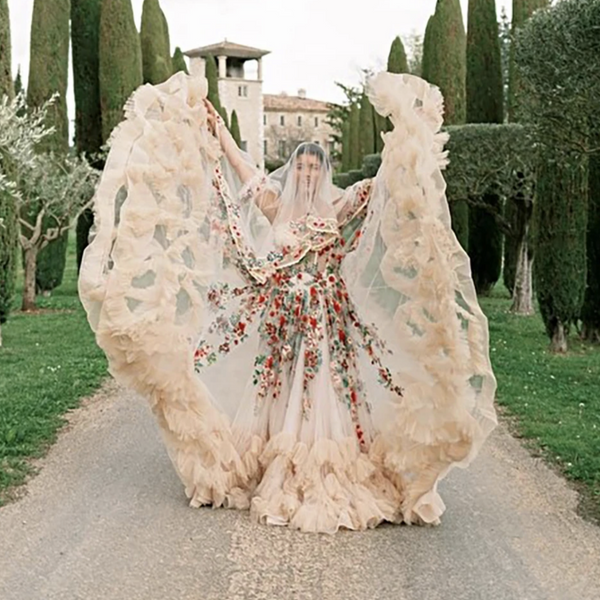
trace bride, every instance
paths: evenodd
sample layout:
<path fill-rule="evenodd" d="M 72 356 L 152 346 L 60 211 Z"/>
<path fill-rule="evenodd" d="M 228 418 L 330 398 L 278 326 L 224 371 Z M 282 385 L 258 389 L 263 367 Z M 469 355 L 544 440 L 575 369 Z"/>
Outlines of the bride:
<path fill-rule="evenodd" d="M 383 522 L 437 524 L 445 508 L 436 486 L 453 466 L 467 466 L 496 423 L 493 403 L 495 380 L 489 363 L 487 322 L 477 303 L 467 257 L 451 231 L 442 169 L 445 163 L 441 94 L 416 76 L 381 73 L 370 82 L 370 97 L 377 111 L 391 120 L 378 175 L 341 191 L 333 185 L 330 161 L 318 144 L 301 143 L 284 166 L 270 175 L 263 174 L 237 146 L 206 97 L 206 81 L 179 74 L 162 85 L 140 87 L 126 107 L 126 120 L 113 134 L 109 158 L 95 200 L 95 235 L 84 256 L 79 283 L 80 297 L 115 378 L 146 396 L 156 416 L 169 453 L 192 506 L 211 505 L 248 510 L 259 522 L 318 532 L 372 528 Z"/>

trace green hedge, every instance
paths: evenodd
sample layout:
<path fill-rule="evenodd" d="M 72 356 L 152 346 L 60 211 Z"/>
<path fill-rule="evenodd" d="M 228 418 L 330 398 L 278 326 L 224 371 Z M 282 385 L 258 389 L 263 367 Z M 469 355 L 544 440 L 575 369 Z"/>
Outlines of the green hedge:
<path fill-rule="evenodd" d="M 444 174 L 447 184 L 447 195 L 450 203 L 461 201 L 476 203 L 473 199 L 491 193 L 506 197 L 516 196 L 519 194 L 532 195 L 535 176 L 535 157 L 533 141 L 525 127 L 518 124 L 471 124 L 446 128 L 451 137 L 445 148 L 449 151 L 450 163 Z M 348 180 L 352 183 L 361 179 L 374 177 L 381 163 L 381 154 L 365 156 L 361 171 L 352 170 L 347 173 L 338 173 L 335 177 L 338 182 L 344 182 Z M 504 220 L 501 212 L 496 212 L 495 216 L 507 231 L 508 225 Z"/>

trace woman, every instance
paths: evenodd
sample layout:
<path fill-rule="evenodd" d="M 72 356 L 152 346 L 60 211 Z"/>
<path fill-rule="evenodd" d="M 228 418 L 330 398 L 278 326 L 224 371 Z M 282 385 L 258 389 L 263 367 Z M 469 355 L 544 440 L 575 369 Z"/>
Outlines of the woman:
<path fill-rule="evenodd" d="M 444 508 L 436 485 L 452 466 L 468 464 L 495 423 L 493 400 L 495 383 L 489 362 L 486 321 L 477 304 L 467 259 L 451 231 L 440 168 L 444 163 L 440 92 L 416 77 L 381 74 L 371 82 L 372 103 L 395 127 L 386 137 L 381 169 L 373 180 L 362 181 L 342 192 L 332 184 L 330 163 L 320 147 L 302 143 L 284 167 L 269 176 L 259 172 L 237 147 L 206 97 L 206 84 L 179 74 L 161 86 L 141 88 L 128 107 L 128 119 L 116 134 L 96 201 L 97 234 L 84 259 L 79 292 L 115 377 L 148 396 L 191 504 L 248 509 L 259 522 L 322 532 L 373 527 L 384 521 L 437 525 Z"/>

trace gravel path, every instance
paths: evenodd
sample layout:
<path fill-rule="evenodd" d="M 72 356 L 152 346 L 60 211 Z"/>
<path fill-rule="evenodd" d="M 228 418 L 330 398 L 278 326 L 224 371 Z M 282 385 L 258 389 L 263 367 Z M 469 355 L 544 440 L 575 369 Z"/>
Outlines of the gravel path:
<path fill-rule="evenodd" d="M 110 382 L 98 395 L 84 402 L 81 408 L 70 415 L 70 422 L 47 457 L 39 463 L 41 473 L 30 481 L 23 499 L 0 509 L 0 600 L 188 600 L 287 599 L 318 600 L 600 600 L 600 529 L 582 520 L 574 513 L 578 497 L 557 475 L 531 456 L 501 427 L 495 432 L 472 467 L 466 471 L 455 470 L 440 487 L 448 509 L 439 528 L 384 526 L 366 533 L 342 532 L 334 536 L 311 535 L 254 524 L 244 512 L 189 508 L 144 400 Z"/>

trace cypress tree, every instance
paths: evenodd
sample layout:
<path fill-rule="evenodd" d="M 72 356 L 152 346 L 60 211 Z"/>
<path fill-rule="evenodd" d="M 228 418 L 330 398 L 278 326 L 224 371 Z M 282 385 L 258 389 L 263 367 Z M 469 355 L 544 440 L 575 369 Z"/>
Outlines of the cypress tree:
<path fill-rule="evenodd" d="M 21 93 L 24 90 L 22 82 L 22 78 L 20 68 L 19 66 L 18 70 L 17 75 L 14 82 L 14 94 L 17 95 Z"/>
<path fill-rule="evenodd" d="M 360 129 L 359 148 L 360 157 L 358 166 L 355 168 L 361 168 L 363 157 L 375 153 L 374 125 L 373 120 L 373 107 L 367 96 L 366 92 L 363 92 L 360 103 L 359 124 Z"/>
<path fill-rule="evenodd" d="M 401 39 L 398 35 L 393 41 L 389 53 L 387 65 L 387 71 L 391 73 L 409 73 L 408 63 L 404 46 Z"/>
<path fill-rule="evenodd" d="M 503 89 L 501 52 L 495 0 L 469 0 L 468 11 L 467 62 L 466 84 L 467 96 L 467 121 L 471 123 L 503 123 Z M 482 208 L 469 207 L 469 238 L 468 247 L 473 278 L 477 291 L 482 294 L 487 294 L 499 279 L 502 265 L 502 233 L 493 215 Z M 488 194 L 479 200 L 492 206 L 496 212 L 501 212 L 501 198 L 494 194 Z"/>
<path fill-rule="evenodd" d="M 182 71 L 187 74 L 189 73 L 185 60 L 184 56 L 180 48 L 176 47 L 172 60 L 173 64 L 173 73 L 176 73 Z"/>
<path fill-rule="evenodd" d="M 100 96 L 99 64 L 100 11 L 102 0 L 71 0 L 71 6 L 73 69 L 75 100 L 76 107 L 75 116 L 75 142 L 78 153 L 84 153 L 90 155 L 98 153 L 102 145 L 102 130 Z"/>
<path fill-rule="evenodd" d="M 161 13 L 163 25 L 164 41 L 164 50 L 168 68 L 169 76 L 170 76 L 174 73 L 173 68 L 173 63 L 171 53 L 171 46 L 170 33 L 168 23 L 164 12 L 161 8 Z"/>
<path fill-rule="evenodd" d="M 27 95 L 28 107 L 39 107 L 57 92 L 58 96 L 48 113 L 48 124 L 54 126 L 56 131 L 39 145 L 40 150 L 53 152 L 58 155 L 66 154 L 69 145 L 66 94 L 68 79 L 70 0 L 34 0 L 30 44 L 30 62 Z M 50 291 L 61 284 L 64 272 L 68 239 L 68 231 L 52 242 L 38 253 L 36 271 L 36 286 L 38 291 Z M 44 231 L 57 225 L 54 218 L 48 217 L 43 220 L 42 226 Z"/>
<path fill-rule="evenodd" d="M 435 13 L 428 23 L 424 41 L 423 60 L 423 77 L 431 83 L 439 87 L 444 97 L 446 125 L 459 125 L 465 123 L 466 115 L 466 38 L 463 21 L 460 0 L 438 0 Z M 450 197 L 450 208 L 452 220 L 452 227 L 463 248 L 468 249 L 469 226 L 469 207 L 465 201 L 454 202 Z"/>
<path fill-rule="evenodd" d="M 430 34 L 430 60 L 428 66 L 429 81 L 439 87 L 445 99 L 445 124 L 450 125 L 465 124 L 466 112 L 466 39 L 461 8 L 459 0 L 438 0 Z"/>
<path fill-rule="evenodd" d="M 519 248 L 519 238 L 517 234 L 505 237 L 504 248 L 504 259 L 503 280 L 505 286 L 512 295 L 514 290 Z M 520 121 L 517 98 L 521 88 L 519 76 L 515 61 L 514 44 L 511 43 L 509 54 L 509 70 L 507 115 L 510 122 L 516 122 Z M 518 29 L 530 18 L 534 11 L 549 6 L 549 0 L 513 0 L 512 13 L 512 28 L 511 37 L 514 38 Z M 525 212 L 522 198 L 507 198 L 505 209 L 505 218 L 516 233 L 520 232 L 529 220 L 528 216 Z"/>
<path fill-rule="evenodd" d="M 49 111 L 49 124 L 55 127 L 56 132 L 41 143 L 42 149 L 59 153 L 66 153 L 68 149 L 68 122 L 66 96 L 68 79 L 69 35 L 70 0 L 34 0 L 30 44 L 30 60 L 27 99 L 28 107 L 39 107 L 56 93 L 58 97 Z"/>
<path fill-rule="evenodd" d="M 513 0 L 512 9 L 512 34 L 513 40 L 517 31 L 531 16 L 537 10 L 549 6 L 551 0 Z M 518 70 L 516 66 L 515 59 L 514 44 L 511 44 L 509 71 L 508 114 L 510 122 L 515 122 L 519 120 L 518 96 L 520 92 L 521 86 Z"/>
<path fill-rule="evenodd" d="M 0 226 L 0 326 L 7 320 L 11 306 L 15 288 L 17 247 L 18 243 L 18 227 L 15 202 L 13 198 L 3 193 L 0 197 L 0 218 L 3 222 Z M 14 87 L 11 70 L 11 38 L 8 0 L 0 0 L 0 97 L 8 96 L 11 100 L 14 96 Z M 3 169 L 11 168 L 8 164 L 2 164 Z M 2 338 L 0 332 L 0 347 L 2 344 Z"/>
<path fill-rule="evenodd" d="M 11 37 L 8 0 L 0 0 L 0 96 L 8 95 L 11 100 L 14 96 L 14 86 L 12 78 L 11 49 Z M 21 76 L 19 70 L 18 78 Z"/>
<path fill-rule="evenodd" d="M 435 53 L 437 49 L 437 46 L 435 42 L 436 34 L 435 27 L 436 29 L 435 13 L 429 17 L 423 41 L 423 52 L 421 69 L 422 73 L 422 77 L 426 80 L 431 82 L 432 69 L 432 65 L 435 59 Z"/>
<path fill-rule="evenodd" d="M 401 39 L 398 35 L 393 41 L 391 45 L 387 63 L 387 71 L 391 73 L 409 73 L 409 69 L 405 49 Z M 375 151 L 380 152 L 383 148 L 383 141 L 381 138 L 381 133 L 392 129 L 391 120 L 381 117 L 378 113 L 374 112 L 375 132 L 376 130 L 375 143 Z"/>
<path fill-rule="evenodd" d="M 346 174 L 351 168 L 350 157 L 350 122 L 349 117 L 343 122 L 342 129 L 342 152 L 341 171 Z"/>
<path fill-rule="evenodd" d="M 168 46 L 168 28 L 164 14 L 161 9 L 158 0 L 144 0 L 143 7 L 140 33 L 143 67 L 143 82 L 155 85 L 163 82 L 172 75 L 172 64 L 170 50 Z"/>
<path fill-rule="evenodd" d="M 349 170 L 359 169 L 361 165 L 360 148 L 360 110 L 357 102 L 353 102 L 350 109 L 349 126 Z"/>
<path fill-rule="evenodd" d="M 587 283 L 584 304 L 582 311 L 583 337 L 588 340 L 596 343 L 600 342 L 600 159 L 597 155 L 590 159 L 589 176 L 588 228 L 587 233 Z"/>
<path fill-rule="evenodd" d="M 71 31 L 75 103 L 75 142 L 78 153 L 93 156 L 99 153 L 102 143 L 102 130 L 99 76 L 99 45 L 101 0 L 71 0 Z M 76 231 L 76 256 L 78 271 L 88 241 L 90 229 L 93 223 L 93 212 L 87 209 L 78 219 Z"/>
<path fill-rule="evenodd" d="M 586 251 L 588 168 L 587 161 L 578 156 L 563 157 L 559 155 L 560 149 L 546 148 L 539 166 L 534 210 L 535 250 L 536 256 L 533 266 L 534 281 L 541 313 L 548 334 L 552 341 L 551 349 L 555 352 L 565 352 L 567 348 L 566 336 L 569 326 L 580 317 L 586 285 Z"/>
<path fill-rule="evenodd" d="M 234 110 L 231 116 L 231 134 L 237 145 L 241 148 L 241 141 L 242 141 L 238 118 L 236 111 Z"/>
<path fill-rule="evenodd" d="M 100 53 L 99 70 L 103 141 L 107 140 L 115 126 L 123 120 L 123 108 L 127 100 L 136 88 L 142 84 L 143 78 L 140 38 L 136 29 L 130 0 L 102 0 L 100 19 Z"/>
<path fill-rule="evenodd" d="M 374 139 L 375 149 L 374 148 L 375 153 L 379 153 L 383 150 L 384 144 L 382 134 L 391 129 L 391 122 L 388 126 L 388 119 L 382 116 L 373 108 Z"/>
<path fill-rule="evenodd" d="M 469 0 L 468 21 L 466 86 L 467 98 L 467 123 L 502 123 L 504 115 L 501 51 L 495 0 Z"/>
<path fill-rule="evenodd" d="M 206 70 L 205 68 L 205 73 L 208 84 L 208 99 L 213 105 L 218 114 L 222 117 L 227 127 L 229 128 L 228 117 L 226 110 L 221 104 L 219 95 L 218 80 L 218 73 L 216 59 L 210 55 L 208 55 L 205 60 Z"/>

